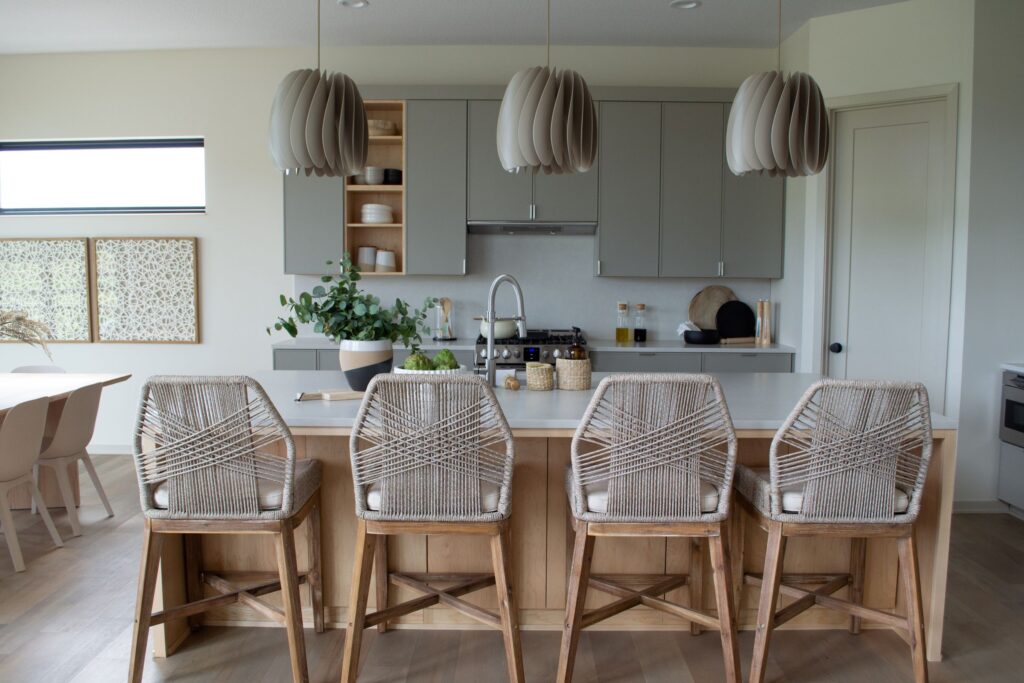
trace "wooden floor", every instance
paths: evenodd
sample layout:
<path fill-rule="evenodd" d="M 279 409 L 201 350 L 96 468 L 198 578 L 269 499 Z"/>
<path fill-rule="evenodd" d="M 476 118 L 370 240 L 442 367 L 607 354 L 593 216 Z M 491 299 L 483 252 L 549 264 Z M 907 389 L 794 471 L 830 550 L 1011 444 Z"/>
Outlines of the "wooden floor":
<path fill-rule="evenodd" d="M 54 518 L 67 543 L 64 549 L 54 549 L 40 519 L 25 512 L 14 513 L 29 571 L 16 575 L 4 545 L 0 545 L 0 682 L 104 682 L 124 680 L 126 676 L 142 521 L 133 466 L 126 456 L 93 456 L 117 515 L 107 520 L 89 483 L 83 484 L 81 518 L 85 535 L 71 540 L 65 512 L 55 511 Z M 930 665 L 933 682 L 1024 681 L 1024 665 L 1020 661 L 1024 640 L 1024 523 L 1006 515 L 959 515 L 954 517 L 944 663 Z M 364 640 L 364 667 L 359 681 L 473 683 L 505 680 L 501 634 L 489 631 L 395 631 L 381 636 L 371 629 Z M 722 665 L 717 634 L 584 632 L 574 680 L 601 682 L 701 682 L 722 680 Z M 856 637 L 843 632 L 777 632 L 773 639 L 768 680 L 892 683 L 912 680 L 908 646 L 894 633 L 870 630 Z M 146 663 L 146 681 L 280 682 L 290 679 L 285 633 L 277 628 L 207 628 L 196 635 L 173 657 Z M 335 682 L 339 678 L 344 630 L 334 630 L 318 635 L 308 629 L 306 639 L 311 680 Z M 559 640 L 557 632 L 524 632 L 524 658 L 528 681 L 550 681 L 555 677 Z M 746 670 L 753 642 L 752 633 L 741 633 L 741 657 Z"/>

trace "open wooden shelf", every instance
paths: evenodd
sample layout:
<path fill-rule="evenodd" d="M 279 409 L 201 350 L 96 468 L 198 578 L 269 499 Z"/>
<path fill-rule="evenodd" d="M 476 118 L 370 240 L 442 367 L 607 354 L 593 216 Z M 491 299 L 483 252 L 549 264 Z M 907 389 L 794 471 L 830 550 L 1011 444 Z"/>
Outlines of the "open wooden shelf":
<path fill-rule="evenodd" d="M 349 178 L 345 180 L 346 200 L 345 204 L 346 220 L 344 234 L 345 248 L 355 261 L 359 247 L 372 247 L 395 252 L 397 271 L 385 273 L 369 272 L 363 274 L 368 277 L 402 276 L 405 272 L 405 185 L 357 185 Z M 368 119 L 384 119 L 395 123 L 398 131 L 396 135 L 369 135 L 366 165 L 387 168 L 405 169 L 405 154 L 406 106 L 403 100 L 374 101 L 364 102 Z M 369 203 L 385 204 L 391 207 L 395 223 L 361 223 L 361 207 Z"/>

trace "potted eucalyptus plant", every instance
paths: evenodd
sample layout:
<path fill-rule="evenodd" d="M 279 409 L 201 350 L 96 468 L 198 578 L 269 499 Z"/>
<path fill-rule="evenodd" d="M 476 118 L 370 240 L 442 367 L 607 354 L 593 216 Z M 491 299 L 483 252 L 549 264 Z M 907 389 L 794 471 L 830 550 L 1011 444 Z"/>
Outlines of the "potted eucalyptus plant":
<path fill-rule="evenodd" d="M 280 295 L 280 303 L 291 314 L 274 322 L 273 329 L 286 331 L 292 337 L 298 336 L 298 324 L 313 324 L 314 331 L 340 343 L 340 364 L 349 385 L 353 390 L 364 391 L 375 374 L 390 372 L 393 364 L 393 344 L 398 341 L 415 350 L 421 340 L 421 332 L 426 332 L 425 320 L 428 310 L 436 305 L 436 299 L 426 298 L 422 309 L 411 309 L 408 303 L 397 298 L 392 308 L 382 306 L 379 298 L 359 289 L 360 271 L 345 252 L 339 267 L 339 276 L 324 275 L 320 280 L 328 286 L 319 285 L 295 298 Z"/>

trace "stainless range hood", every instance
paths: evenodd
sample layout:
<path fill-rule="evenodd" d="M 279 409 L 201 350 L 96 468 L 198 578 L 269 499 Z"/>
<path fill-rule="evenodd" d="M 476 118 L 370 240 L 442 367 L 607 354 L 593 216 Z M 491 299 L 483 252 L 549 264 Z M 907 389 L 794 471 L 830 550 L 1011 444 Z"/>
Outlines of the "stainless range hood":
<path fill-rule="evenodd" d="M 467 222 L 467 230 L 468 234 L 491 235 L 518 235 L 591 236 L 596 234 L 596 223 L 576 222 L 554 223 L 542 223 L 534 221 L 524 222 L 472 222 Z"/>

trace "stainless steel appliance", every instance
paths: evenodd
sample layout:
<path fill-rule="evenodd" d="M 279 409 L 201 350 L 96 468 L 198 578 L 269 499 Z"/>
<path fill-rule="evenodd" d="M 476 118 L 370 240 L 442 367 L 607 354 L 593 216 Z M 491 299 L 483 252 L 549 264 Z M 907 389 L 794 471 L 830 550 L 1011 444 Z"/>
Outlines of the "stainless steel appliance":
<path fill-rule="evenodd" d="M 1004 371 L 1003 375 L 1000 426 L 999 434 L 1001 439 L 999 477 L 997 491 L 999 499 L 1017 508 L 1024 509 L 1024 375 L 1014 371 Z"/>
<path fill-rule="evenodd" d="M 527 361 L 533 361 L 553 363 L 558 357 L 564 357 L 573 341 L 573 331 L 569 329 L 527 329 L 525 337 L 519 336 L 503 339 L 495 339 L 491 355 L 496 367 L 522 369 Z M 477 338 L 475 358 L 477 368 L 483 368 L 487 365 L 488 351 L 487 341 L 482 335 Z M 581 343 L 585 346 L 586 340 L 581 333 Z"/>

